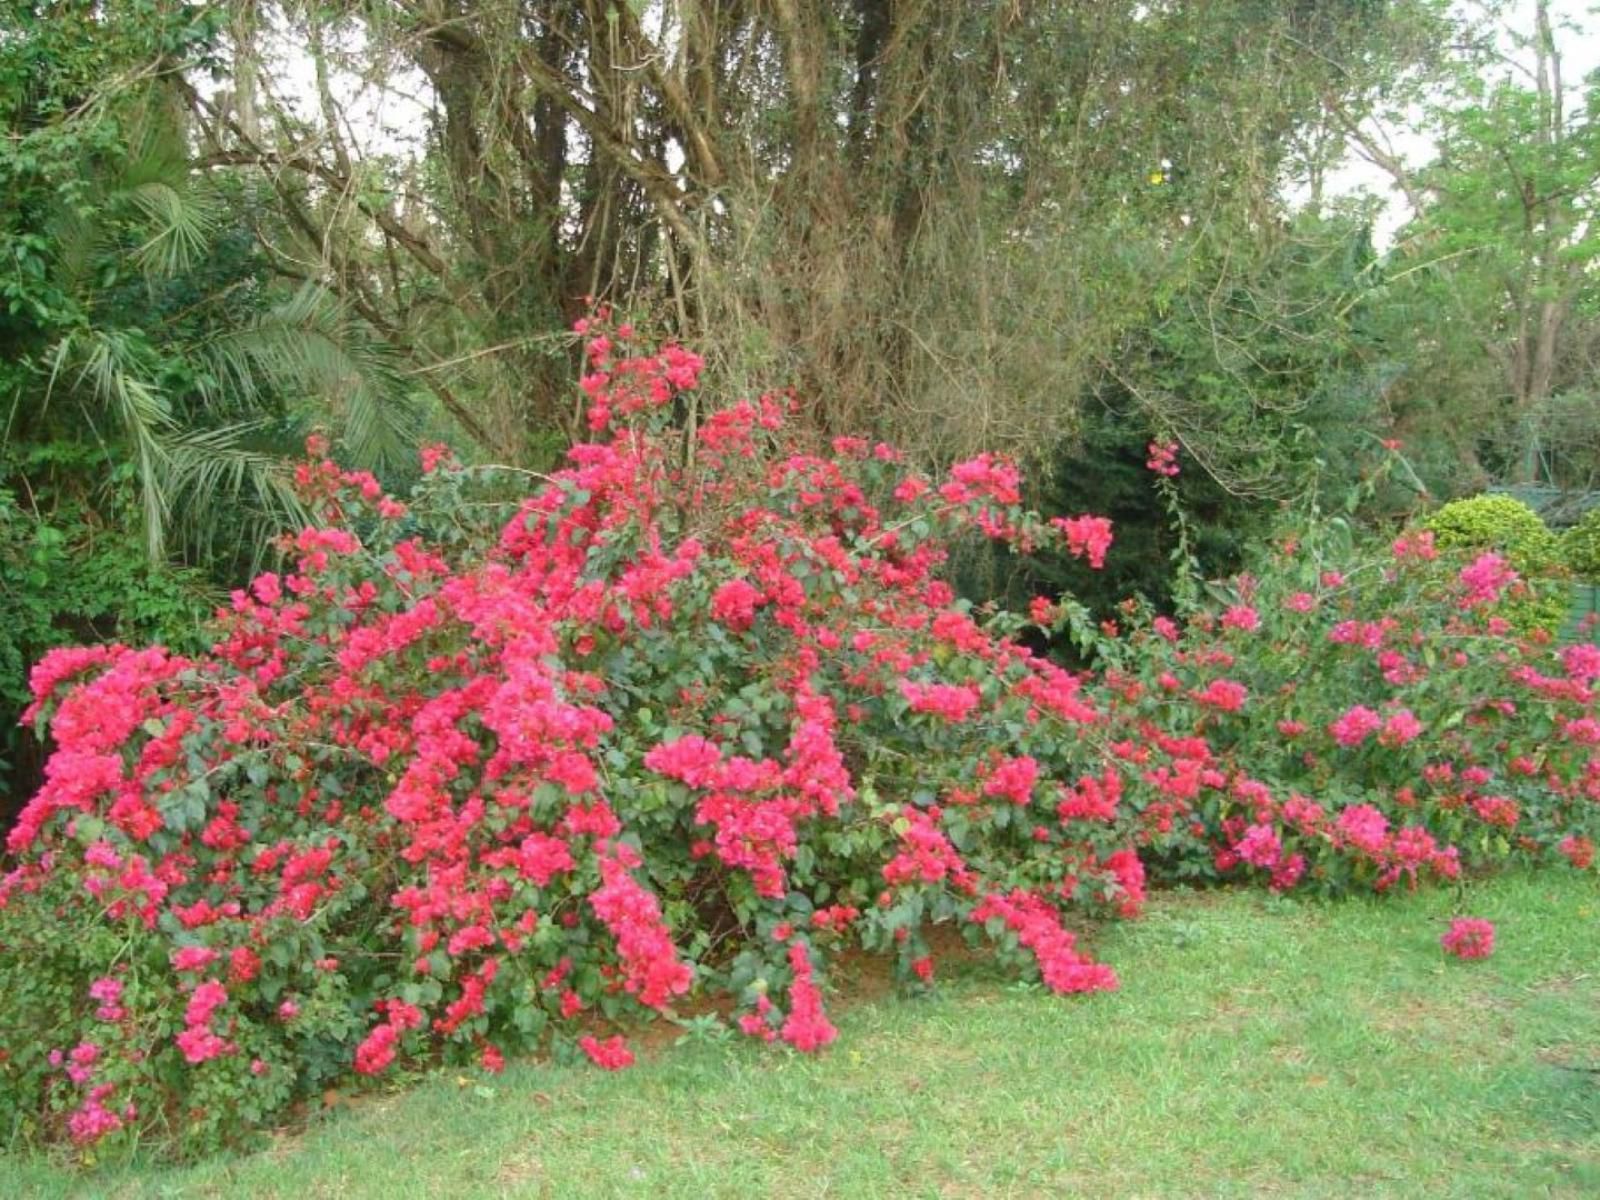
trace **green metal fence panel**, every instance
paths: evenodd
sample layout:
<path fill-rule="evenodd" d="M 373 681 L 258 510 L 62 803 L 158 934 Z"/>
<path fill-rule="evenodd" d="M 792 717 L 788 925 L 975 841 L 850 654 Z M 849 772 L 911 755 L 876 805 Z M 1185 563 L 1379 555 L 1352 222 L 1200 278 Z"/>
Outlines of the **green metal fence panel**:
<path fill-rule="evenodd" d="M 1590 508 L 1600 507 L 1600 491 L 1576 491 L 1537 484 L 1492 485 L 1485 490 L 1489 493 L 1507 495 L 1529 505 L 1554 530 L 1559 531 L 1577 523 Z"/>
<path fill-rule="evenodd" d="M 1566 620 L 1559 633 L 1559 641 L 1564 644 L 1585 641 L 1600 643 L 1600 594 L 1600 585 L 1588 583 L 1576 583 L 1572 585 L 1573 601 Z"/>

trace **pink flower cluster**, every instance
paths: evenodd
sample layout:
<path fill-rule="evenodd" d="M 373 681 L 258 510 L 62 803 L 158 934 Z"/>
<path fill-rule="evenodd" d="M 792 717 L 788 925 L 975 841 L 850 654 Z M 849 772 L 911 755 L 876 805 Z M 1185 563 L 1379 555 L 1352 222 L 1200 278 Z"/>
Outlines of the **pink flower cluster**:
<path fill-rule="evenodd" d="M 1495 928 L 1492 922 L 1479 918 L 1456 917 L 1452 921 L 1450 927 L 1441 937 L 1441 944 L 1446 952 L 1458 958 L 1469 960 L 1486 958 L 1493 953 L 1495 938 Z"/>
<path fill-rule="evenodd" d="M 658 900 L 635 881 L 629 870 L 641 863 L 637 854 L 620 842 L 599 860 L 603 884 L 590 895 L 589 902 L 595 913 L 613 934 L 624 972 L 623 987 L 643 1004 L 659 1010 L 669 1005 L 674 997 L 687 993 L 693 978 L 692 968 L 681 960 L 662 920 Z"/>
<path fill-rule="evenodd" d="M 978 706 L 982 695 L 975 685 L 922 684 L 903 679 L 898 687 L 913 711 L 937 715 L 953 723 L 965 721 Z"/>
<path fill-rule="evenodd" d="M 790 989 L 789 1012 L 780 1031 L 782 1039 L 801 1051 L 814 1052 L 833 1042 L 837 1036 L 837 1031 L 824 1014 L 820 990 L 817 986 L 808 948 L 804 942 L 796 941 L 790 945 L 788 957 L 793 977 Z"/>
<path fill-rule="evenodd" d="M 883 879 L 892 887 L 915 883 L 938 884 L 948 879 L 961 892 L 971 892 L 976 886 L 975 878 L 949 840 L 936 826 L 934 817 L 926 811 L 907 806 L 903 809 L 900 820 L 904 827 L 900 837 L 901 849 L 881 869 Z"/>
<path fill-rule="evenodd" d="M 1147 448 L 1148 459 L 1146 463 L 1147 469 L 1160 476 L 1173 477 L 1179 474 L 1177 459 L 1179 444 L 1174 441 L 1161 442 L 1151 441 Z"/>
<path fill-rule="evenodd" d="M 94 981 L 88 990 L 89 997 L 99 1003 L 95 1015 L 99 1021 L 114 1022 L 122 1020 L 126 1013 L 121 1003 L 123 991 L 123 984 L 120 980 L 110 977 L 104 977 Z"/>
<path fill-rule="evenodd" d="M 1051 990 L 1061 994 L 1115 990 L 1119 983 L 1112 968 L 1086 958 L 1078 952 L 1075 935 L 1061 926 L 1059 913 L 1042 898 L 1018 888 L 1008 895 L 988 894 L 971 910 L 970 919 L 981 923 L 996 918 L 1015 934 L 1019 943 L 1034 955 L 1044 982 Z"/>
<path fill-rule="evenodd" d="M 1486 552 L 1459 571 L 1458 579 L 1464 591 L 1459 603 L 1462 608 L 1476 608 L 1494 604 L 1509 587 L 1518 581 L 1519 576 L 1500 555 Z"/>
<path fill-rule="evenodd" d="M 1106 517 L 1084 515 L 1070 518 L 1053 518 L 1050 524 L 1065 534 L 1068 551 L 1073 557 L 1086 557 L 1091 568 L 1098 570 L 1104 566 L 1105 559 L 1113 541 L 1112 522 Z"/>
<path fill-rule="evenodd" d="M 236 1052 L 238 1048 L 213 1031 L 211 1025 L 215 1012 L 228 1002 L 228 994 L 223 985 L 215 980 L 207 980 L 195 986 L 184 1013 L 185 1029 L 174 1038 L 186 1061 L 193 1065 Z"/>
<path fill-rule="evenodd" d="M 603 1040 L 591 1035 L 585 1035 L 578 1040 L 579 1047 L 590 1060 L 602 1069 L 610 1071 L 620 1070 L 632 1065 L 636 1059 L 621 1035 L 616 1035 Z"/>
<path fill-rule="evenodd" d="M 1375 711 L 1363 705 L 1354 705 L 1329 726 L 1329 734 L 1341 747 L 1356 747 L 1383 727 L 1383 720 Z"/>
<path fill-rule="evenodd" d="M 353 1066 L 358 1074 L 374 1075 L 382 1072 L 393 1062 L 402 1037 L 406 1031 L 420 1027 L 425 1019 L 422 1011 L 414 1006 L 398 1000 L 389 1000 L 382 1005 L 387 1019 L 372 1029 L 357 1047 Z"/>

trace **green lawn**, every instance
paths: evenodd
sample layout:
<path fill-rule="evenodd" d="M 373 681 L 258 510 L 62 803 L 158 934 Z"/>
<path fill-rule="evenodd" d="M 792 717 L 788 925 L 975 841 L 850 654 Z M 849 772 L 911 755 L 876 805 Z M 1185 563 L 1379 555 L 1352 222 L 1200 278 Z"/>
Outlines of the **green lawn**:
<path fill-rule="evenodd" d="M 1485 963 L 1446 961 L 1436 941 L 1455 902 L 1451 892 L 1327 905 L 1282 902 L 1256 893 L 1161 897 L 1143 920 L 1104 931 L 1093 944 L 1123 975 L 1120 993 L 1064 1001 L 1005 981 L 982 962 L 952 970 L 937 999 L 837 1002 L 841 1041 L 818 1059 L 765 1051 L 747 1043 L 670 1046 L 616 1076 L 579 1068 L 515 1065 L 494 1081 L 443 1074 L 409 1091 L 344 1107 L 262 1152 L 173 1170 L 113 1163 L 80 1177 L 41 1161 L 0 1163 L 0 1196 L 552 1196 L 864 1196 L 1600 1196 L 1600 1073 L 1570 1068 L 1600 1067 L 1600 896 L 1591 877 L 1554 872 L 1474 885 L 1465 905 L 1499 924 L 1498 952 Z"/>

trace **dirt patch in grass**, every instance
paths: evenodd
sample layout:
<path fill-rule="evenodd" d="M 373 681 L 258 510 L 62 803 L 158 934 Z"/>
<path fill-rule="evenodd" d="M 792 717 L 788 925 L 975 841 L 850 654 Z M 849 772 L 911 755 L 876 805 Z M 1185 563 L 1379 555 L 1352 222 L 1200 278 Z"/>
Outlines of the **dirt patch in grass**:
<path fill-rule="evenodd" d="M 1596 979 L 1593 974 L 1585 972 L 1551 976 L 1532 985 L 1527 990 L 1537 993 L 1560 995 L 1570 995 L 1576 988 L 1578 984 Z"/>
<path fill-rule="evenodd" d="M 1446 999 L 1412 996 L 1367 1007 L 1368 1020 L 1375 1029 L 1419 1048 L 1430 1047 L 1456 1054 L 1467 1048 L 1487 1044 L 1509 1045 L 1515 1039 L 1514 1006 L 1505 1000 L 1481 992 L 1466 997 Z"/>

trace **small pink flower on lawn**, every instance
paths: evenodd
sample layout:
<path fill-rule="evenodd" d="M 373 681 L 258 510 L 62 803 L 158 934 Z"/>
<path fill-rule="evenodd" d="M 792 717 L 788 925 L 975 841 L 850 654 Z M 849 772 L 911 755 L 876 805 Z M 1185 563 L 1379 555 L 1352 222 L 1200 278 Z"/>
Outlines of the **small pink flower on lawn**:
<path fill-rule="evenodd" d="M 1495 928 L 1492 922 L 1484 919 L 1458 917 L 1453 920 L 1449 929 L 1441 938 L 1441 943 L 1445 951 L 1461 959 L 1480 959 L 1488 957 L 1494 949 Z"/>

